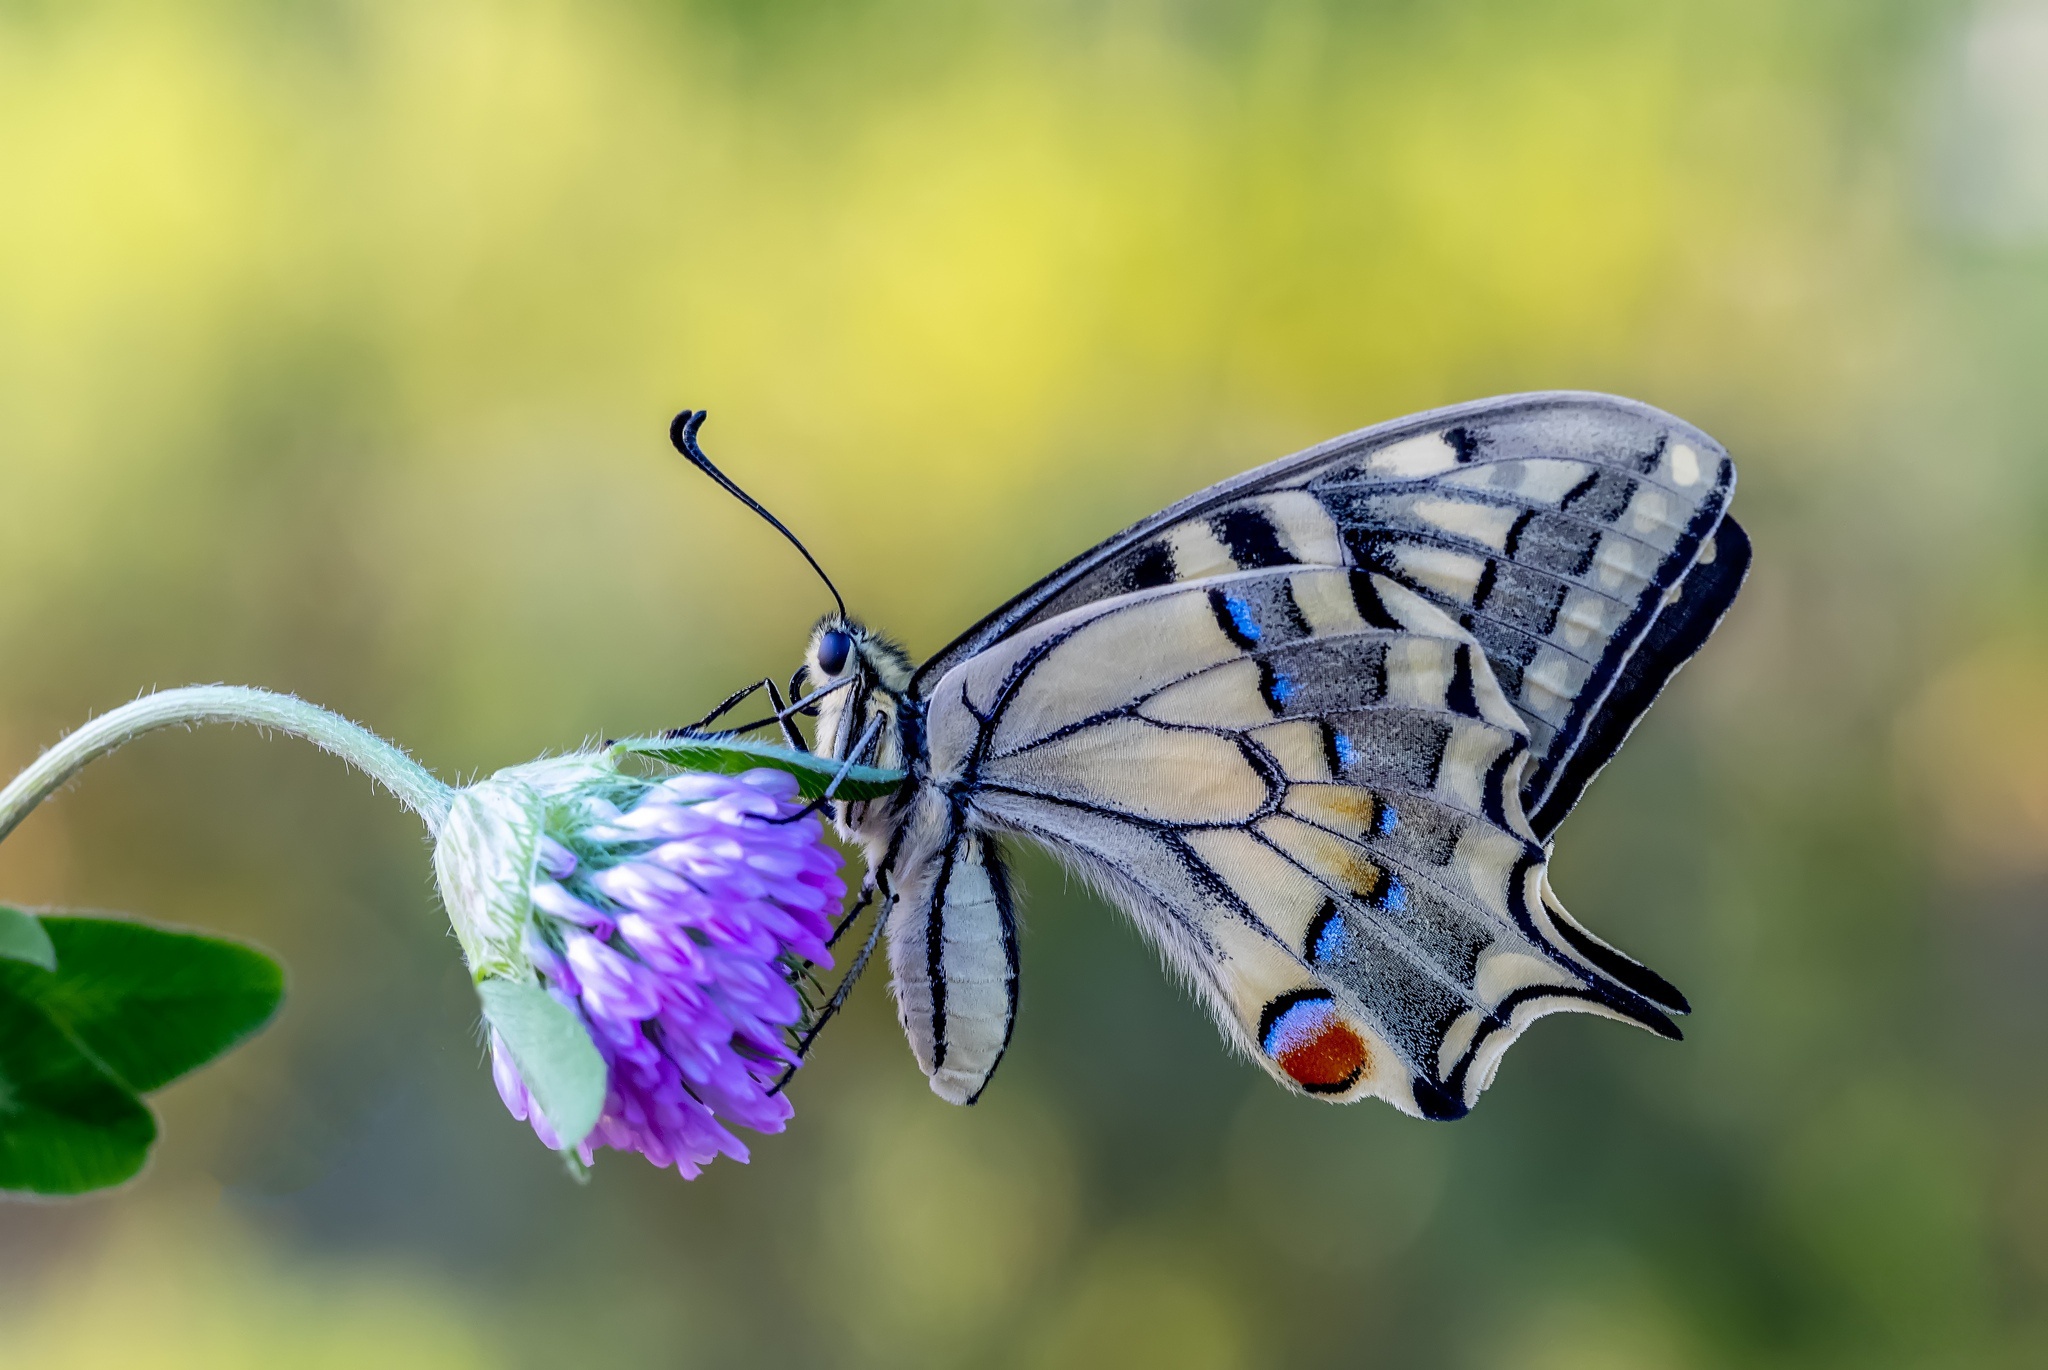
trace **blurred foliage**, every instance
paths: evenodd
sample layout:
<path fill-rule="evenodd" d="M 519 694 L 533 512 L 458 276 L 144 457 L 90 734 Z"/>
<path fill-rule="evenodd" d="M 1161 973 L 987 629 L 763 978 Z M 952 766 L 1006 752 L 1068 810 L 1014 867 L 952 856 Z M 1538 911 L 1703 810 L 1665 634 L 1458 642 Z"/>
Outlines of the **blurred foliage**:
<path fill-rule="evenodd" d="M 1289 1098 L 1234 1059 L 1117 917 L 1031 858 L 1023 1011 L 1013 1054 L 981 1107 L 954 1111 L 925 1092 L 878 982 L 866 985 L 797 1085 L 794 1128 L 692 1185 L 613 1156 L 581 1190 L 496 1102 L 416 826 L 324 758 L 248 735 L 156 736 L 103 764 L 0 848 L 6 898 L 120 907 L 259 940 L 291 967 L 296 997 L 265 1038 L 163 1097 L 167 1133 L 151 1173 L 111 1201 L 0 1210 L 0 1363 L 1575 1367 L 2040 1365 L 2048 1352 L 2048 1149 L 2043 692 L 2048 686 L 2048 11 L 2039 0 L 1492 0 L 1379 3 L 391 0 L 12 1 L 0 6 L 0 611 L 0 762 L 17 765 L 78 720 L 152 686 L 224 679 L 296 691 L 399 737 L 448 777 L 685 721 L 746 680 L 788 673 L 824 597 L 786 547 L 665 450 L 669 415 L 708 405 L 711 454 L 803 533 L 863 614 L 924 653 L 1059 559 L 1202 484 L 1354 426 L 1466 397 L 1556 385 L 1635 394 L 1702 425 L 1737 453 L 1758 568 L 1733 617 L 1563 829 L 1556 883 L 1575 913 L 1679 982 L 1698 1007 L 1677 1047 L 1591 1019 L 1538 1027 L 1471 1119 L 1449 1127 Z"/>
<path fill-rule="evenodd" d="M 139 1096 L 154 1092 L 210 1062 L 251 1036 L 275 1015 L 284 993 L 284 972 L 274 961 L 249 946 L 127 919 L 76 917 L 49 910 L 35 914 L 0 905 L 0 967 L 0 1191 L 70 1196 L 123 1183 L 141 1171 L 157 1134 L 152 1115 Z"/>

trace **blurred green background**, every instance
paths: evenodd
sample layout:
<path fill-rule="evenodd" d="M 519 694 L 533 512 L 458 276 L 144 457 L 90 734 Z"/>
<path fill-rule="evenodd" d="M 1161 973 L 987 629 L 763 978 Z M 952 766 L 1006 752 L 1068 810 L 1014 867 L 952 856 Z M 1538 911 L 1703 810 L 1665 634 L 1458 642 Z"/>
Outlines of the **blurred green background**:
<path fill-rule="evenodd" d="M 798 1082 L 793 1130 L 692 1184 L 610 1153 L 583 1189 L 497 1103 L 416 825 L 327 758 L 246 732 L 159 735 L 96 767 L 0 848 L 5 898 L 130 910 L 260 940 L 288 962 L 293 997 L 269 1034 L 163 1099 L 167 1135 L 143 1180 L 89 1203 L 0 1205 L 0 1366 L 1267 1366 L 1271 1367 L 2031 1366 L 2048 1363 L 2048 629 L 2048 4 L 2040 0 L 1497 0 L 1452 4 L 801 0 L 221 0 L 178 4 L 6 1 L 0 25 L 0 763 L 12 770 L 69 727 L 150 687 L 227 680 L 296 691 L 394 735 L 451 778 L 691 717 L 737 683 L 790 669 L 824 597 L 793 554 L 667 450 L 669 414 L 708 405 L 711 453 L 803 533 L 862 613 L 924 654 L 1059 559 L 1198 486 L 1339 432 L 1436 404 L 1542 386 L 1626 392 L 1698 422 L 1736 453 L 1757 568 L 1735 612 L 1563 830 L 1555 880 L 1577 915 L 1685 987 L 1698 1009 L 1677 1047 L 1588 1018 L 1539 1026 L 1471 1118 L 1450 1127 L 1290 1098 L 1233 1058 L 1118 916 L 1029 858 L 1024 1007 L 1009 1064 L 976 1110 L 930 1097 L 875 977 Z"/>

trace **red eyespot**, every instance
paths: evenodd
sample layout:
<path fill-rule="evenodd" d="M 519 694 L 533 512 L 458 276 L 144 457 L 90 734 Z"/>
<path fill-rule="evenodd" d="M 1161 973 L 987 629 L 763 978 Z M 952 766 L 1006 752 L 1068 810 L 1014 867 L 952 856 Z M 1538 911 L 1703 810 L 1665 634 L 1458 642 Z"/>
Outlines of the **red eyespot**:
<path fill-rule="evenodd" d="M 1349 1088 L 1370 1066 L 1370 1051 L 1361 1036 L 1337 1013 L 1329 995 L 1319 991 L 1299 991 L 1272 1002 L 1262 1017 L 1261 1045 L 1285 1073 L 1312 1092 L 1333 1093 Z"/>
<path fill-rule="evenodd" d="M 1311 1040 L 1281 1054 L 1277 1061 L 1285 1072 L 1303 1085 L 1312 1089 L 1340 1089 L 1350 1085 L 1366 1062 L 1368 1054 L 1364 1041 L 1350 1028 L 1341 1022 L 1332 1022 Z"/>

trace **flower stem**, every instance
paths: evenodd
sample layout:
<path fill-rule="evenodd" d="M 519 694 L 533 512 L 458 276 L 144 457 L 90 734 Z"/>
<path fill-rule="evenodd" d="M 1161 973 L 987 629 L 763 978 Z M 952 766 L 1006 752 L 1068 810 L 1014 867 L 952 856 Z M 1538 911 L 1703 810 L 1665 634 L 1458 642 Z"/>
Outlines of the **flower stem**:
<path fill-rule="evenodd" d="M 385 786 L 437 834 L 450 808 L 453 791 L 395 745 L 343 717 L 292 696 L 248 687 L 215 685 L 178 688 L 147 695 L 87 723 L 48 749 L 0 792 L 0 838 L 4 838 L 36 806 L 95 759 L 148 732 L 168 726 L 190 726 L 203 723 L 250 724 L 300 737 L 335 755 Z"/>

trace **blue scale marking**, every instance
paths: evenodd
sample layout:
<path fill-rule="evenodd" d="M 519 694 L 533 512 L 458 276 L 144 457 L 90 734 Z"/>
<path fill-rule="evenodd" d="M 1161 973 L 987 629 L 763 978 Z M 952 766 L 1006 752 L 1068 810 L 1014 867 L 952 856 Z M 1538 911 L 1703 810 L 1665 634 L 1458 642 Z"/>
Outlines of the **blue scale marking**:
<path fill-rule="evenodd" d="M 1290 678 L 1284 673 L 1275 671 L 1271 691 L 1273 699 L 1283 706 L 1296 694 L 1296 688 Z"/>
<path fill-rule="evenodd" d="M 1227 611 L 1240 634 L 1249 641 L 1256 643 L 1261 638 L 1261 630 L 1253 615 L 1250 605 L 1239 597 L 1226 597 L 1224 602 Z"/>
<path fill-rule="evenodd" d="M 1404 912 L 1408 904 L 1408 893 L 1404 883 L 1397 877 L 1390 877 L 1388 887 L 1381 906 L 1391 912 Z"/>
<path fill-rule="evenodd" d="M 1332 916 L 1319 933 L 1311 954 L 1311 960 L 1318 965 L 1332 959 L 1340 949 L 1346 933 L 1345 920 L 1340 916 Z"/>
<path fill-rule="evenodd" d="M 1321 1031 L 1333 1014 L 1331 1004 L 1322 998 L 1295 1004 L 1283 1012 L 1271 1026 L 1262 1045 L 1270 1056 L 1278 1057 L 1303 1044 Z"/>
<path fill-rule="evenodd" d="M 1339 732 L 1335 734 L 1334 746 L 1341 766 L 1347 769 L 1357 764 L 1359 757 L 1357 749 L 1347 734 Z"/>
<path fill-rule="evenodd" d="M 1382 800 L 1376 827 L 1376 834 L 1383 837 L 1393 834 L 1398 826 L 1399 816 L 1396 808 Z"/>

